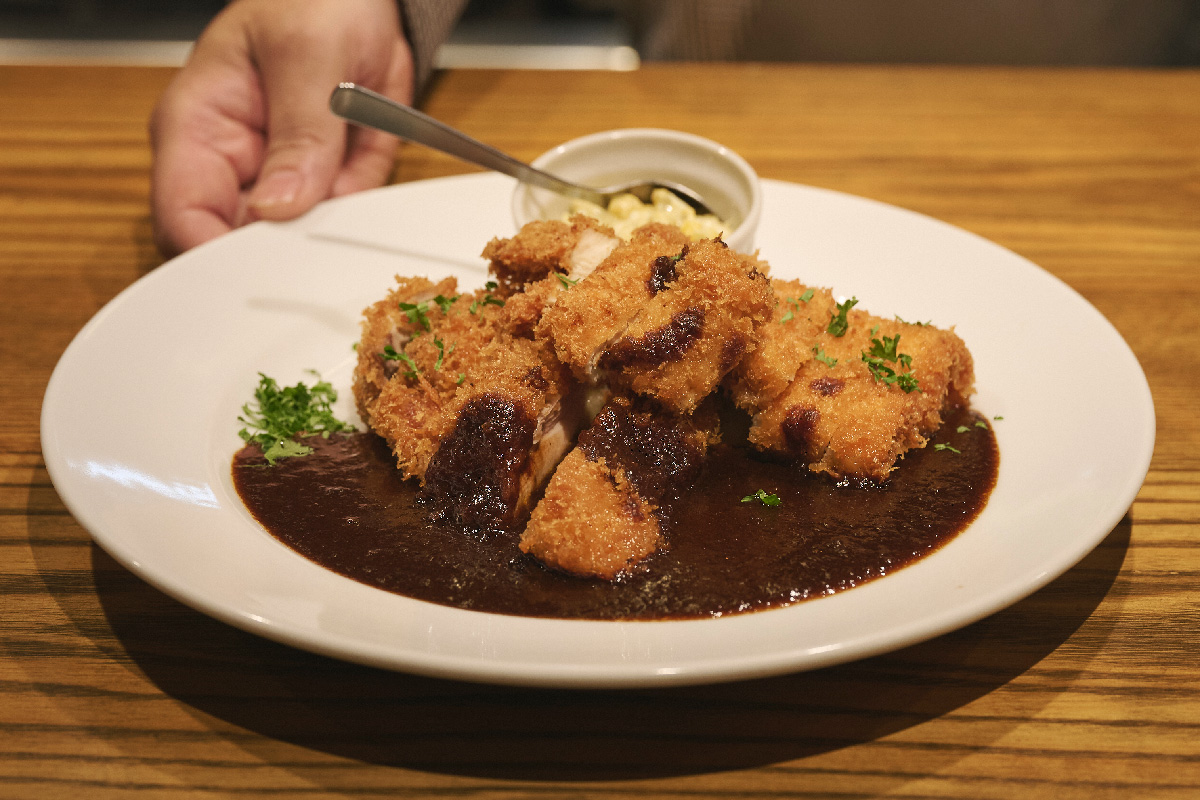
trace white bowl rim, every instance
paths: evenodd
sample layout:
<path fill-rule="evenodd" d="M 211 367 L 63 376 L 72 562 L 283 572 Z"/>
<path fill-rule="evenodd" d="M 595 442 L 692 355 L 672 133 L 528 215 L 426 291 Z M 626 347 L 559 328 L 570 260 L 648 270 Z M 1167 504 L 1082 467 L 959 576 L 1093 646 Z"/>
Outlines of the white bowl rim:
<path fill-rule="evenodd" d="M 712 153 L 729 162 L 744 179 L 748 189 L 749 201 L 746 211 L 734 229 L 726 234 L 725 239 L 731 239 L 744 229 L 753 233 L 760 219 L 763 198 L 761 180 L 756 170 L 735 150 L 714 140 L 693 133 L 671 129 L 648 127 L 632 127 L 599 131 L 573 138 L 546 151 L 530 162 L 532 166 L 545 170 L 557 157 L 595 145 L 625 139 L 654 140 L 681 143 Z M 512 214 L 518 227 L 531 220 L 523 208 L 523 200 L 532 188 L 529 184 L 518 183 L 512 197 Z"/>

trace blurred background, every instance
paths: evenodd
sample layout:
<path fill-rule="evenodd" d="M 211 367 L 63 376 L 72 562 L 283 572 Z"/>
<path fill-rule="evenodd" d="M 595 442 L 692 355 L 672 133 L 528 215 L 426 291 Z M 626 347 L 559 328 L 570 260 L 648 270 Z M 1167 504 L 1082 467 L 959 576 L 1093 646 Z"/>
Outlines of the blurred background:
<path fill-rule="evenodd" d="M 634 69 L 644 61 L 682 59 L 739 59 L 765 61 L 1010 64 L 1171 67 L 1200 65 L 1200 0 L 649 0 L 472 0 L 454 35 L 439 55 L 439 66 L 489 68 Z M 0 63 L 74 62 L 180 64 L 203 27 L 226 3 L 217 0 L 0 0 Z"/>

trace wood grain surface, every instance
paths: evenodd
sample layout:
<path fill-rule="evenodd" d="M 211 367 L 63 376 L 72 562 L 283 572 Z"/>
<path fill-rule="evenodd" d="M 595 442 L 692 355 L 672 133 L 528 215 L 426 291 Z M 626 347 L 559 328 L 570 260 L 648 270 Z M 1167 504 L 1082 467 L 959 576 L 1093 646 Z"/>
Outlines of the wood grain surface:
<path fill-rule="evenodd" d="M 1148 376 L 1159 416 L 1157 445 L 1148 479 L 1127 515 L 1093 553 L 1047 588 L 975 625 L 891 654 L 820 671 L 749 682 L 656 691 L 545 691 L 460 684 L 364 668 L 293 650 L 225 626 L 164 596 L 106 556 L 65 509 L 48 479 L 39 448 L 39 403 L 56 360 L 76 332 L 106 301 L 162 262 L 150 235 L 146 119 L 170 71 L 114 68 L 0 68 L 0 798 L 418 797 L 527 798 L 905 797 L 910 798 L 1200 798 L 1200 130 L 1200 72 L 674 65 L 623 73 L 459 72 L 439 76 L 423 104 L 428 112 L 520 157 L 529 158 L 572 136 L 612 127 L 662 125 L 718 139 L 742 153 L 764 176 L 851 192 L 924 212 L 999 242 L 1061 277 L 1103 312 L 1132 346 Z M 403 146 L 394 179 L 404 181 L 470 171 L 449 157 Z M 1071 358 L 1048 348 L 1013 358 Z"/>

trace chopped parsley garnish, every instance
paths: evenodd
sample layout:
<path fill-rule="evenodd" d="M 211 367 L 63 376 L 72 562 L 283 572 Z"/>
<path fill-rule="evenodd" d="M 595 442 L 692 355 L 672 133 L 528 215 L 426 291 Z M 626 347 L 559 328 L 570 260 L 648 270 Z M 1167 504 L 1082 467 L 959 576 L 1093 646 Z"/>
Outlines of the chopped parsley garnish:
<path fill-rule="evenodd" d="M 934 449 L 938 451 L 949 451 L 957 454 L 961 454 L 961 451 L 952 446 L 948 444 L 942 443 L 934 443 Z"/>
<path fill-rule="evenodd" d="M 992 418 L 997 421 L 1002 421 L 1005 417 L 998 415 L 997 415 Z"/>
<path fill-rule="evenodd" d="M 785 324 L 795 317 L 795 311 L 799 311 L 799 302 L 809 303 L 815 291 L 809 288 L 799 299 L 789 298 L 786 299 L 787 304 L 793 307 L 780 319 L 780 324 Z"/>
<path fill-rule="evenodd" d="M 923 327 L 932 325 L 932 321 L 920 322 L 909 322 L 905 320 L 898 315 L 894 315 L 895 320 L 901 323 L 905 324 L 909 324 Z"/>
<path fill-rule="evenodd" d="M 956 432 L 961 434 L 969 431 L 970 430 L 969 426 L 961 425 L 956 428 Z"/>
<path fill-rule="evenodd" d="M 893 337 L 872 338 L 870 351 L 865 351 L 860 355 L 876 381 L 889 385 L 896 385 L 905 392 L 919 391 L 918 380 L 911 372 L 911 356 L 898 352 L 899 333 Z M 899 373 L 888 363 L 897 364 L 909 370 Z"/>
<path fill-rule="evenodd" d="M 400 310 L 403 311 L 413 325 L 427 331 L 431 331 L 431 325 L 426 315 L 429 309 L 428 303 L 424 302 L 415 304 L 401 301 L 398 304 Z"/>
<path fill-rule="evenodd" d="M 440 371 L 444 358 L 452 353 L 456 345 L 452 344 L 449 349 L 445 349 L 445 344 L 443 340 L 435 336 L 433 340 L 434 344 L 438 351 L 438 357 L 433 368 Z"/>
<path fill-rule="evenodd" d="M 975 427 L 985 429 L 988 427 L 987 423 L 981 420 L 979 420 L 974 423 Z"/>
<path fill-rule="evenodd" d="M 838 314 L 831 315 L 831 319 L 826 331 L 836 337 L 840 337 L 844 336 L 848 329 L 849 325 L 847 315 L 849 310 L 858 303 L 857 299 L 853 297 L 841 303 L 837 304 Z"/>
<path fill-rule="evenodd" d="M 449 298 L 439 294 L 432 301 L 439 307 L 443 314 L 449 316 L 451 305 L 462 295 L 455 295 Z"/>
<path fill-rule="evenodd" d="M 565 289 L 569 289 L 578 283 L 580 279 L 572 279 L 562 273 L 554 272 L 555 276 L 563 287 Z"/>
<path fill-rule="evenodd" d="M 419 368 L 413 359 L 405 353 L 396 351 L 393 346 L 389 344 L 384 347 L 382 354 L 385 360 L 399 361 L 408 367 L 408 370 L 404 373 L 407 378 L 415 380 L 418 376 L 419 372 Z"/>
<path fill-rule="evenodd" d="M 465 373 L 459 373 L 456 381 L 456 385 L 462 385 L 466 379 Z"/>
<path fill-rule="evenodd" d="M 431 308 L 429 302 L 411 303 L 400 301 L 397 306 L 405 313 L 411 324 L 428 332 L 432 329 L 427 315 Z M 440 294 L 433 298 L 432 302 L 439 308 L 444 315 L 449 315 L 451 306 L 461 295 L 456 295 L 448 298 Z"/>
<path fill-rule="evenodd" d="M 818 345 L 814 345 L 812 349 L 816 359 L 831 368 L 837 364 L 838 360 L 837 358 L 830 357 L 825 354 L 823 348 Z"/>
<path fill-rule="evenodd" d="M 770 494 L 760 488 L 757 492 L 742 498 L 741 503 L 750 502 L 757 499 L 763 506 L 777 506 L 781 505 L 781 500 L 779 496 L 775 494 Z"/>
<path fill-rule="evenodd" d="M 795 312 L 800 309 L 798 303 L 795 299 L 789 298 L 785 301 L 791 307 L 780 320 L 780 324 L 785 324 L 795 317 Z"/>
<path fill-rule="evenodd" d="M 273 465 L 280 458 L 305 455 L 312 452 L 311 447 L 295 440 L 301 435 L 320 435 L 326 438 L 332 433 L 354 431 L 353 426 L 335 418 L 331 408 L 338 395 L 329 382 L 319 380 L 310 388 L 301 382 L 291 387 L 280 387 L 274 379 L 259 372 L 260 378 L 253 403 L 244 404 L 237 420 L 246 426 L 238 432 L 244 442 L 258 444 L 269 465 Z"/>
<path fill-rule="evenodd" d="M 476 314 L 480 306 L 494 305 L 502 307 L 506 304 L 504 301 L 495 297 L 489 292 L 484 295 L 483 300 L 476 300 L 472 302 L 469 311 L 472 315 Z M 486 287 L 493 290 L 496 286 L 495 282 L 489 281 Z"/>

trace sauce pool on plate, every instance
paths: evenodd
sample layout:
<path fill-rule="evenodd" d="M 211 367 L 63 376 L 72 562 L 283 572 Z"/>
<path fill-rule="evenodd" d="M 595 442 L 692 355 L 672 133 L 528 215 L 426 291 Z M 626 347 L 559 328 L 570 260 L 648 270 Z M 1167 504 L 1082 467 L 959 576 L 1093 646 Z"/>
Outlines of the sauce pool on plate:
<path fill-rule="evenodd" d="M 907 453 L 885 487 L 838 487 L 827 476 L 813 475 L 794 466 L 764 460 L 736 443 L 715 446 L 696 485 L 668 506 L 667 548 L 644 562 L 643 568 L 613 583 L 575 577 L 551 571 L 517 549 L 518 533 L 474 534 L 431 523 L 428 509 L 418 502 L 416 482 L 402 480 L 383 441 L 369 432 L 310 439 L 315 452 L 267 466 L 257 446 L 248 445 L 233 457 L 234 486 L 253 516 L 278 540 L 318 564 L 357 581 L 411 598 L 472 610 L 538 617 L 600 619 L 670 619 L 703 618 L 772 608 L 848 589 L 885 576 L 933 552 L 967 527 L 984 506 L 997 476 L 999 456 L 992 428 L 971 410 L 952 411 L 927 447 Z M 760 492 L 779 497 L 779 505 L 766 505 L 755 496 Z"/>

